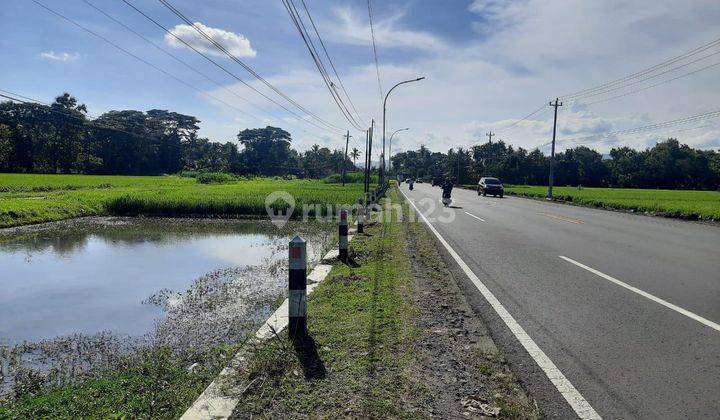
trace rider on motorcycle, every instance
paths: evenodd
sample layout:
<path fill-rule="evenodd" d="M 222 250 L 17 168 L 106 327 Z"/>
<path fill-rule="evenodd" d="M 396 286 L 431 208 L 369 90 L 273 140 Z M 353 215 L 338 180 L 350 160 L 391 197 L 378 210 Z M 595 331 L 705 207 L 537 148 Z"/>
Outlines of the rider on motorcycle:
<path fill-rule="evenodd" d="M 443 197 L 444 198 L 451 198 L 451 193 L 453 188 L 453 184 L 452 180 L 448 177 L 446 177 L 445 180 L 442 185 Z"/>

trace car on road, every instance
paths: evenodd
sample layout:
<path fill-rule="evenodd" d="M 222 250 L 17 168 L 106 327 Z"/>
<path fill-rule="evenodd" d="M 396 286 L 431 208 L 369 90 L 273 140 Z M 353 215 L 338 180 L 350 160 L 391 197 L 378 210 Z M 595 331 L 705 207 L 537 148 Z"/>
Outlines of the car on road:
<path fill-rule="evenodd" d="M 478 182 L 477 191 L 478 195 L 486 196 L 490 194 L 494 196 L 502 198 L 504 194 L 504 188 L 501 181 L 497 178 L 491 177 L 482 177 Z"/>

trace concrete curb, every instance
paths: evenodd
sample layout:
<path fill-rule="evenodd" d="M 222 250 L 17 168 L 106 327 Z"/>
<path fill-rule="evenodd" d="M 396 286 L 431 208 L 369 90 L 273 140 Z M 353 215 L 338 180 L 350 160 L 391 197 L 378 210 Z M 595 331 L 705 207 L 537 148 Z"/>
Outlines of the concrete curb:
<path fill-rule="evenodd" d="M 248 348 L 247 343 L 238 351 L 229 364 L 195 401 L 179 419 L 184 420 L 225 419 L 230 417 L 242 396 L 243 390 L 238 388 L 238 384 L 232 381 L 232 376 L 240 371 L 248 358 Z M 276 310 L 256 332 L 250 343 L 258 343 L 268 340 L 285 329 L 289 324 L 288 310 L 289 302 L 287 297 Z M 326 254 L 307 276 L 307 295 L 311 294 L 320 283 L 325 280 L 332 269 L 333 265 L 327 263 L 338 261 L 339 250 L 333 249 Z M 349 243 L 355 235 L 348 235 Z"/>

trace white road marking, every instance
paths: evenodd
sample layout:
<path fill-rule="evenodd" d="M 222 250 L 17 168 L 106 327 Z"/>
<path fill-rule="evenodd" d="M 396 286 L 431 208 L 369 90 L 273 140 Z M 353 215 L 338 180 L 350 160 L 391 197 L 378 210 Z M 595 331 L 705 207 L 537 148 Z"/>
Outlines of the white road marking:
<path fill-rule="evenodd" d="M 583 264 L 570 258 L 563 256 L 558 257 L 562 259 L 601 277 L 620 286 L 649 299 L 666 307 L 686 316 L 720 332 L 720 325 L 696 314 L 664 300 L 619 280 L 615 278 Z"/>
<path fill-rule="evenodd" d="M 411 200 L 406 196 L 415 210 L 457 263 L 504 322 L 521 344 L 542 370 L 579 417 L 583 419 L 601 419 L 601 417 L 544 352 L 539 347 L 486 286 L 480 280 L 469 267 L 419 210 Z"/>
<path fill-rule="evenodd" d="M 486 220 L 470 213 L 466 211 L 465 212 L 466 214 L 470 216 L 483 222 L 486 222 Z"/>

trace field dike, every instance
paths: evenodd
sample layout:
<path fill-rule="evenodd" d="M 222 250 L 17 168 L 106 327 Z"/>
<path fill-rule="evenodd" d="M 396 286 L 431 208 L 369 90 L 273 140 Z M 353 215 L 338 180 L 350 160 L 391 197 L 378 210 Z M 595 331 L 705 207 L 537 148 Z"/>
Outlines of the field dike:
<path fill-rule="evenodd" d="M 304 346 L 295 346 L 275 325 L 273 316 L 257 334 L 262 340 L 252 340 L 236 356 L 231 364 L 186 414 L 183 418 L 278 418 L 282 417 L 341 418 L 488 418 L 539 418 L 538 408 L 519 385 L 480 319 L 472 311 L 422 223 L 399 218 L 399 212 L 392 211 L 393 221 L 375 216 L 378 222 L 366 225 L 365 233 L 356 235 L 350 245 L 350 264 L 333 262 L 332 266 L 322 266 L 324 281 L 313 284 L 308 306 L 309 339 Z M 397 204 L 400 196 L 392 189 L 388 197 Z M 287 308 L 280 307 L 277 317 L 287 313 Z M 390 210 L 388 200 L 383 200 L 383 210 Z"/>

